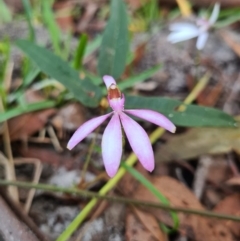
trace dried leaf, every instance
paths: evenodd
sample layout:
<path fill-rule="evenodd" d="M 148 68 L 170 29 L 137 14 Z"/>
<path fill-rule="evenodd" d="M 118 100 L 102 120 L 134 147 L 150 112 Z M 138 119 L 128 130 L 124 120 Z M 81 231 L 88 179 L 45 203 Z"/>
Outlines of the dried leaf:
<path fill-rule="evenodd" d="M 49 117 L 53 115 L 56 111 L 55 109 L 46 109 L 48 110 L 44 110 L 31 113 L 27 113 L 9 120 L 8 124 L 9 126 L 10 137 L 12 141 L 14 140 L 18 140 L 20 139 L 25 140 L 30 136 L 43 128 L 49 119 Z"/>
<path fill-rule="evenodd" d="M 238 194 L 235 194 L 231 195 L 222 200 L 214 209 L 214 211 L 222 213 L 231 215 L 240 216 L 240 195 Z M 228 220 L 223 220 L 225 221 L 221 221 L 223 225 L 229 229 L 233 234 L 239 238 L 240 236 L 240 225 L 239 223 Z"/>
<path fill-rule="evenodd" d="M 69 1 L 59 1 L 54 3 L 54 8 L 56 12 L 55 17 L 56 15 L 56 21 L 62 30 L 67 31 L 72 31 L 74 24 L 73 14 L 72 13 L 74 9 L 74 4 Z"/>
<path fill-rule="evenodd" d="M 78 33 L 79 32 L 83 32 L 86 31 L 87 26 L 88 28 L 89 23 L 93 18 L 95 14 L 99 7 L 98 4 L 97 4 L 93 2 L 88 2 L 90 3 L 86 4 L 84 13 L 80 20 L 79 21 L 77 28 Z"/>
<path fill-rule="evenodd" d="M 10 136 L 11 140 L 28 139 L 26 138 L 30 136 L 36 132 L 41 130 L 46 124 L 51 116 L 56 113 L 56 109 L 45 109 L 47 110 L 43 110 L 24 114 L 21 115 L 11 119 L 8 121 L 9 131 Z M 42 96 L 37 92 L 32 90 L 28 90 L 25 94 L 25 99 L 27 103 L 35 103 L 44 100 L 43 96 Z"/>
<path fill-rule="evenodd" d="M 139 221 L 132 213 L 128 212 L 126 219 L 126 241 L 146 240 L 149 241 L 157 241 L 154 237 Z M 159 240 L 161 241 L 160 238 Z"/>
<path fill-rule="evenodd" d="M 217 220 L 208 219 L 203 217 L 181 213 L 179 213 L 180 225 L 180 229 L 189 237 L 197 241 L 207 240 L 210 241 L 220 241 L 233 240 L 231 235 L 226 227 L 218 222 Z M 165 176 L 151 179 L 152 184 L 165 196 L 169 199 L 171 205 L 179 207 L 190 208 L 200 210 L 205 210 L 198 200 L 190 190 L 185 186 L 176 180 L 169 177 Z M 132 197 L 145 201 L 157 202 L 158 200 L 155 196 L 148 191 L 145 187 L 139 186 Z M 158 210 L 154 209 L 148 209 L 148 211 L 161 221 L 169 225 L 172 225 L 172 221 L 170 217 L 166 211 Z"/>
<path fill-rule="evenodd" d="M 239 35 L 236 34 L 231 31 L 231 32 L 226 30 L 225 31 L 221 31 L 220 34 L 221 36 L 230 48 L 240 57 L 240 46 Z"/>
<path fill-rule="evenodd" d="M 167 144 L 163 146 L 156 152 L 155 159 L 161 161 L 170 161 L 175 159 L 180 160 L 194 158 L 200 155 L 205 154 L 216 154 L 225 153 L 229 152 L 233 150 L 240 154 L 240 128 L 195 128 L 197 129 L 192 129 L 182 134 L 173 137 Z"/>
<path fill-rule="evenodd" d="M 165 239 L 166 241 L 166 233 L 163 232 L 160 228 L 159 223 L 155 217 L 153 215 L 136 208 L 133 208 L 133 210 L 135 214 L 142 223 L 147 230 L 158 240 L 164 241 Z"/>
<path fill-rule="evenodd" d="M 234 186 L 235 184 L 236 186 L 240 185 L 240 177 L 238 176 L 236 177 L 234 177 L 230 179 L 226 182 L 226 184 Z"/>
<path fill-rule="evenodd" d="M 80 164 L 81 163 L 77 162 L 76 158 L 70 156 L 69 153 L 58 153 L 53 149 L 44 148 L 36 147 L 29 146 L 27 149 L 23 148 L 22 147 L 19 151 L 20 156 L 28 158 L 36 158 L 40 159 L 42 163 L 50 164 L 52 166 L 56 167 L 63 166 L 67 168 L 68 169 L 72 169 L 77 167 L 77 169 L 79 168 Z"/>

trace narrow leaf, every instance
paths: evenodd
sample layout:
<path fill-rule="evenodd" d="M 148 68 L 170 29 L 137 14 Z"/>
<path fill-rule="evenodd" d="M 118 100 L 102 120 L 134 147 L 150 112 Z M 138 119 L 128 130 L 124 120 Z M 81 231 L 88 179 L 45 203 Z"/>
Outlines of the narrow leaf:
<path fill-rule="evenodd" d="M 61 50 L 60 46 L 61 34 L 60 30 L 55 20 L 55 18 L 52 11 L 52 6 L 51 1 L 47 0 L 43 0 L 42 2 L 43 10 L 43 16 L 45 23 L 47 26 L 49 33 L 50 34 L 54 50 L 55 50 L 56 54 L 61 55 Z"/>
<path fill-rule="evenodd" d="M 153 97 L 128 96 L 127 96 L 126 98 L 125 107 L 127 109 L 151 109 L 160 112 L 165 115 L 175 124 L 180 126 L 195 127 L 201 127 L 205 126 L 212 127 L 236 127 L 236 122 L 233 117 L 220 110 L 208 107 L 201 106 L 195 105 L 186 105 L 181 102 L 177 100 L 167 98 Z M 184 112 L 178 111 L 179 106 L 184 106 Z"/>
<path fill-rule="evenodd" d="M 11 12 L 6 4 L 3 0 L 0 0 L 0 21 L 7 23 L 11 22 L 12 18 L 12 16 Z"/>
<path fill-rule="evenodd" d="M 35 41 L 35 32 L 32 22 L 32 10 L 29 0 L 22 0 L 23 5 L 24 7 L 27 20 L 30 34 L 30 39 L 31 41 Z"/>
<path fill-rule="evenodd" d="M 127 58 L 128 46 L 128 29 L 126 8 L 123 0 L 112 0 L 111 3 L 110 14 L 110 18 L 104 31 L 102 43 L 100 49 L 100 53 L 98 61 L 98 71 L 101 77 L 104 75 L 111 75 L 116 79 L 120 77 L 124 70 Z"/>
<path fill-rule="evenodd" d="M 29 56 L 32 61 L 36 63 L 36 64 L 44 73 L 57 80 L 65 86 L 68 90 L 72 92 L 76 99 L 80 101 L 85 105 L 91 107 L 95 107 L 97 106 L 102 95 L 101 89 L 93 84 L 87 78 L 83 79 L 79 79 L 79 73 L 75 70 L 70 67 L 67 62 L 66 62 L 48 50 L 42 47 L 35 45 L 35 44 L 25 40 L 19 40 L 15 43 L 19 48 Z"/>
<path fill-rule="evenodd" d="M 54 101 L 42 101 L 40 102 L 34 103 L 23 106 L 19 106 L 0 113 L 0 123 L 7 120 L 22 114 L 31 112 L 44 109 L 53 107 L 56 105 Z"/>
<path fill-rule="evenodd" d="M 82 68 L 82 62 L 86 48 L 88 39 L 88 36 L 86 34 L 82 34 L 79 40 L 78 46 L 76 52 L 74 60 L 74 67 L 77 71 L 78 70 Z"/>

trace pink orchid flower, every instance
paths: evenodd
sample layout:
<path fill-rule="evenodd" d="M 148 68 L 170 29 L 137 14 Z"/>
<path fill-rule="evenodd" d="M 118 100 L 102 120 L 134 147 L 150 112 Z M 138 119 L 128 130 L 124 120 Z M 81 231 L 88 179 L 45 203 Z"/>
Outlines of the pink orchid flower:
<path fill-rule="evenodd" d="M 112 178 L 116 173 L 120 164 L 122 153 L 122 127 L 123 127 L 131 147 L 145 169 L 151 172 L 154 168 L 154 156 L 152 146 L 147 134 L 139 124 L 127 115 L 128 114 L 141 118 L 160 126 L 173 133 L 175 132 L 176 128 L 172 122 L 163 115 L 155 111 L 146 109 L 124 110 L 124 106 L 125 98 L 118 88 L 114 79 L 110 76 L 104 76 L 103 79 L 108 90 L 108 101 L 113 111 L 110 113 L 91 119 L 78 128 L 71 138 L 68 143 L 67 148 L 71 150 L 89 134 L 101 124 L 109 117 L 112 116 L 112 117 L 103 134 L 102 143 L 102 152 L 103 160 L 107 174 Z"/>

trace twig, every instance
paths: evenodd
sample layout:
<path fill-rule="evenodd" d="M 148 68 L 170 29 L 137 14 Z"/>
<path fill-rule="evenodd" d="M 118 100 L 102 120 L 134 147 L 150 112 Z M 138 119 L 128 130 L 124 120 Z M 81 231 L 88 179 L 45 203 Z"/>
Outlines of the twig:
<path fill-rule="evenodd" d="M 5 153 L 7 157 L 9 162 L 8 175 L 9 180 L 16 180 L 15 170 L 14 168 L 12 151 L 11 146 L 11 142 L 9 133 L 8 124 L 6 120 L 3 124 L 3 138 Z M 11 82 L 13 67 L 13 65 L 9 65 L 6 71 L 4 78 L 5 85 L 6 89 L 5 88 L 6 93 L 7 93 L 9 86 Z M 14 188 L 12 187 L 8 189 L 11 196 L 14 201 L 19 202 L 19 196 L 17 188 Z M 4 112 L 4 107 L 2 98 L 0 96 L 0 112 Z"/>
<path fill-rule="evenodd" d="M 210 165 L 212 164 L 212 158 L 208 155 L 202 155 L 199 160 L 199 164 L 198 164 L 194 179 L 193 184 L 193 191 L 195 195 L 198 199 L 201 199 L 203 191 L 205 186 L 206 180 Z"/>
<path fill-rule="evenodd" d="M 20 158 L 18 159 L 14 159 L 14 163 L 15 165 L 19 165 L 29 163 L 34 165 L 35 167 L 33 181 L 31 181 L 35 184 L 37 184 L 39 181 L 42 171 L 42 164 L 40 160 L 39 159 L 31 158 Z M 35 189 L 30 189 L 28 195 L 27 199 L 25 203 L 24 208 L 25 212 L 28 213 L 30 209 L 32 202 L 33 199 L 36 191 Z"/>
<path fill-rule="evenodd" d="M 47 131 L 50 137 L 52 143 L 57 152 L 59 152 L 63 151 L 63 150 L 60 144 L 56 134 L 52 126 L 50 124 L 47 128 Z"/>

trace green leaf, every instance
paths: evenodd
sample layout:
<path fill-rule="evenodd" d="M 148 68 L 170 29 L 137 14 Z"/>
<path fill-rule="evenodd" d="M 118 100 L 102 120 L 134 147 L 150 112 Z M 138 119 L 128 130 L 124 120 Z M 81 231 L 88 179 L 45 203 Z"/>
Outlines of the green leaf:
<path fill-rule="evenodd" d="M 86 75 L 92 82 L 93 83 L 96 85 L 99 85 L 103 83 L 103 82 L 102 78 L 97 75 L 94 74 L 84 69 L 83 71 Z M 103 94 L 105 94 L 106 96 L 107 92 L 106 88 L 102 88 L 103 92 L 102 90 Z"/>
<path fill-rule="evenodd" d="M 124 70 L 127 58 L 128 48 L 128 29 L 127 16 L 125 4 L 122 0 L 111 0 L 110 18 L 104 31 L 102 43 L 100 49 L 100 53 L 98 61 L 98 71 L 101 77 L 104 75 L 111 75 L 116 79 L 120 77 Z"/>
<path fill-rule="evenodd" d="M 240 15 L 239 13 L 236 15 L 230 16 L 227 18 L 223 20 L 219 21 L 216 23 L 214 25 L 215 28 L 222 28 L 230 25 L 240 20 Z"/>
<path fill-rule="evenodd" d="M 23 5 L 24 7 L 27 20 L 30 34 L 30 37 L 29 37 L 31 41 L 35 41 L 35 32 L 32 22 L 33 15 L 32 10 L 31 4 L 30 4 L 29 0 L 22 0 Z"/>
<path fill-rule="evenodd" d="M 27 113 L 34 111 L 40 110 L 53 107 L 56 105 L 54 101 L 43 101 L 35 103 L 34 103 L 23 106 L 19 106 L 8 110 L 4 112 L 0 112 L 0 123 L 7 120 L 22 114 Z"/>
<path fill-rule="evenodd" d="M 7 23 L 11 22 L 12 18 L 12 16 L 11 12 L 6 4 L 3 0 L 0 0 L 0 21 L 3 22 Z"/>
<path fill-rule="evenodd" d="M 48 50 L 35 44 L 25 40 L 19 40 L 15 43 L 19 48 L 29 56 L 32 61 L 36 63 L 36 64 L 44 73 L 57 80 L 65 86 L 68 90 L 72 92 L 76 99 L 77 99 L 85 105 L 91 107 L 95 107 L 97 106 L 102 95 L 101 88 L 92 84 L 90 80 L 86 78 L 81 80 L 79 77 L 79 73 L 75 70 L 70 67 L 69 64 Z"/>
<path fill-rule="evenodd" d="M 193 105 L 187 105 L 177 100 L 167 98 L 155 97 L 126 96 L 125 109 L 151 109 L 160 112 L 170 119 L 173 123 L 179 126 L 194 127 L 201 127 L 205 126 L 212 127 L 236 127 L 236 122 L 233 117 L 227 114 L 220 110 L 208 107 Z M 177 111 L 180 105 L 185 107 L 183 112 Z"/>
<path fill-rule="evenodd" d="M 42 17 L 43 15 L 44 21 L 48 29 L 49 33 L 50 34 L 54 50 L 56 54 L 61 56 L 61 49 L 60 45 L 61 39 L 61 32 L 55 20 L 55 18 L 52 9 L 52 5 L 51 1 L 47 0 L 43 0 L 42 2 L 43 12 Z"/>

